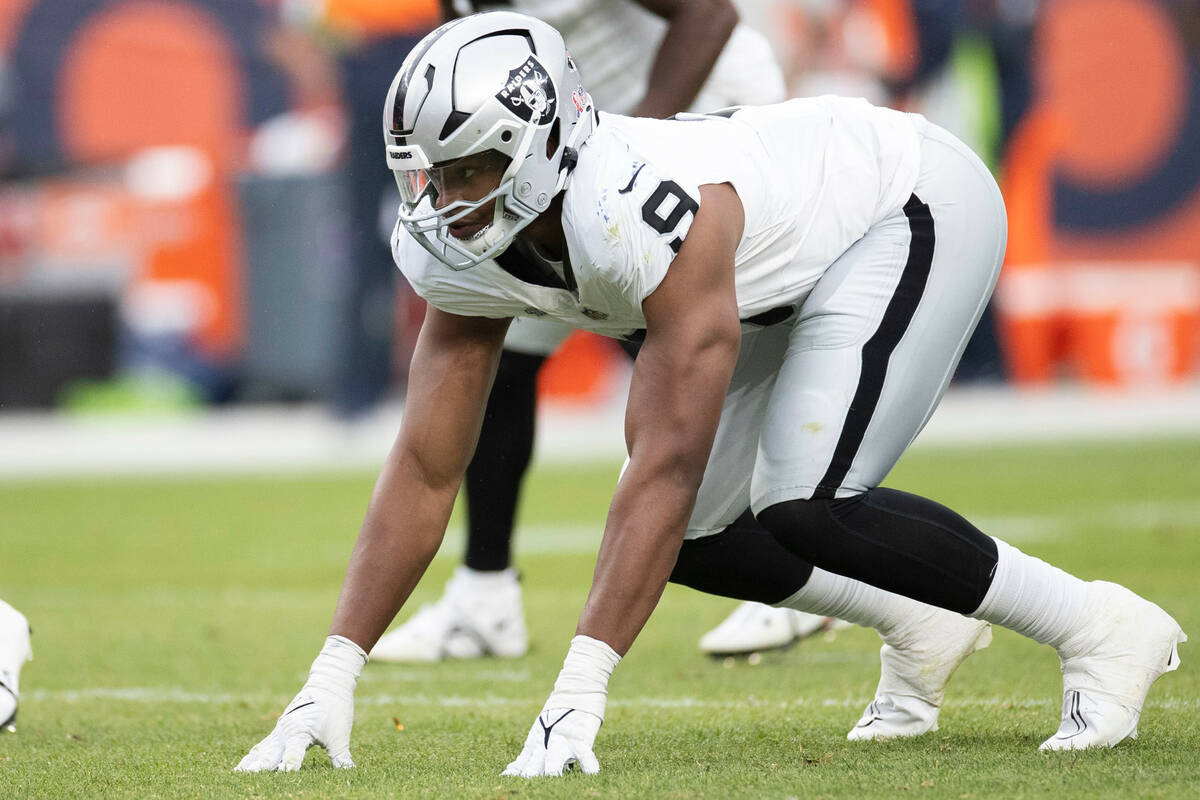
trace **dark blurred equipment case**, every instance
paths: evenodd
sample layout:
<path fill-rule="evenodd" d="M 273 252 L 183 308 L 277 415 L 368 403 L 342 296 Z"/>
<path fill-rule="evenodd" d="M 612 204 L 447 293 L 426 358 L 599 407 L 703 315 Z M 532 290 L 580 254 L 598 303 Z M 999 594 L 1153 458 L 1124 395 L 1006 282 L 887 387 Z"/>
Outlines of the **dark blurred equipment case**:
<path fill-rule="evenodd" d="M 253 400 L 329 400 L 336 376 L 340 337 L 345 336 L 345 293 L 349 266 L 346 193 L 337 173 L 299 176 L 243 176 L 237 183 L 241 207 L 245 259 L 244 300 L 246 331 L 243 366 L 243 396 Z"/>
<path fill-rule="evenodd" d="M 57 293 L 0 291 L 0 410 L 53 407 L 60 398 L 61 392 L 77 380 L 110 378 L 114 371 L 118 321 L 117 303 L 114 295 L 107 293 Z"/>

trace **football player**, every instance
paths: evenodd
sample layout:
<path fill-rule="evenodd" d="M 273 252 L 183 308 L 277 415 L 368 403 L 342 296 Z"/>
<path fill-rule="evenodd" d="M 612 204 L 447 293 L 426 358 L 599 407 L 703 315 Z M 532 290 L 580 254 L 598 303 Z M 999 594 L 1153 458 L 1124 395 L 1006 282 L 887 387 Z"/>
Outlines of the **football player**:
<path fill-rule="evenodd" d="M 0 599 L 0 732 L 15 732 L 15 728 L 19 695 L 19 684 L 20 672 L 25 662 L 32 659 L 31 636 L 31 629 L 25 616 L 4 601 Z"/>
<path fill-rule="evenodd" d="M 606 335 L 643 337 L 626 407 L 627 460 L 612 501 L 588 597 L 557 680 L 508 775 L 559 775 L 570 765 L 597 772 L 594 741 L 604 716 L 609 677 L 643 626 L 669 580 L 748 600 L 791 589 L 784 605 L 877 628 L 883 638 L 881 683 L 850 739 L 877 739 L 932 731 L 949 674 L 1000 625 L 1055 648 L 1063 666 L 1061 727 L 1041 744 L 1047 751 L 1111 746 L 1135 734 L 1147 691 L 1160 675 L 1177 667 L 1183 631 L 1166 611 L 1117 584 L 1079 579 L 990 536 L 935 501 L 878 485 L 930 416 L 999 273 L 1007 234 L 1003 200 L 988 170 L 966 146 L 924 118 L 830 96 L 663 121 L 597 114 L 557 31 L 527 16 L 494 11 L 443 25 L 406 59 L 385 102 L 386 153 L 404 197 L 394 247 L 406 278 L 431 305 L 416 346 L 403 425 L 375 488 L 327 638 L 303 686 L 272 732 L 240 762 L 239 770 L 297 769 L 309 744 L 323 744 L 337 766 L 348 766 L 354 685 L 370 650 L 436 553 L 476 437 L 509 319 L 535 311 Z M 736 519 L 748 505 L 767 534 L 743 530 Z M 411 258 L 410 239 L 437 258 Z"/>
<path fill-rule="evenodd" d="M 547 317 L 524 317 L 509 327 L 476 451 L 465 476 L 467 535 L 464 559 L 437 601 L 421 606 L 411 618 L 382 637 L 371 652 L 372 660 L 392 662 L 427 661 L 485 656 L 518 657 L 528 650 L 528 636 L 517 573 L 511 562 L 511 543 L 520 487 L 532 454 L 536 412 L 536 381 L 540 368 L 572 332 L 571 326 Z M 737 13 L 730 0 L 518 0 L 504 4 L 459 2 L 444 3 L 448 19 L 500 6 L 544 20 L 560 31 L 587 80 L 597 109 L 636 116 L 665 117 L 685 109 L 708 110 L 741 104 L 762 105 L 785 99 L 785 81 L 764 36 L 737 22 Z M 713 655 L 738 654 L 785 646 L 830 627 L 834 620 L 781 607 L 746 602 L 700 641 L 701 650 Z"/>

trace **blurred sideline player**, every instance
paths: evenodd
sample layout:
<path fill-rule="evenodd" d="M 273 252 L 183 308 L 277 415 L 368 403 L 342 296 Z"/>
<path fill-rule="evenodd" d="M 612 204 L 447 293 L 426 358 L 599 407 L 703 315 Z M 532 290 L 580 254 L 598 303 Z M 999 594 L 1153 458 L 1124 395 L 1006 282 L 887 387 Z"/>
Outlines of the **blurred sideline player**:
<path fill-rule="evenodd" d="M 332 103 L 340 96 L 345 115 L 347 142 L 343 168 L 349 204 L 348 247 L 349 264 L 340 291 L 330 298 L 340 319 L 332 401 L 337 415 L 350 421 L 371 410 L 392 386 L 392 351 L 397 309 L 397 281 L 386 236 L 379 235 L 380 209 L 389 202 L 393 183 L 380 179 L 378 161 L 374 151 L 379 125 L 378 96 L 388 88 L 396 65 L 421 38 L 439 23 L 438 0 L 279 0 L 281 27 L 273 37 L 269 53 L 294 81 L 296 94 Z"/>
<path fill-rule="evenodd" d="M 29 623 L 22 614 L 4 601 L 0 599 L 0 732 L 15 732 L 15 726 L 19 694 L 19 678 L 21 669 L 25 662 L 32 659 L 32 653 Z"/>
<path fill-rule="evenodd" d="M 447 19 L 497 7 L 542 19 L 561 31 L 585 78 L 597 109 L 634 116 L 663 117 L 688 109 L 706 111 L 737 105 L 762 105 L 785 100 L 785 81 L 768 42 L 761 34 L 737 22 L 737 11 L 728 0 L 519 0 L 508 4 L 457 2 L 443 4 Z M 477 449 L 465 477 L 468 529 L 465 557 L 438 601 L 421 607 L 407 622 L 382 637 L 370 654 L 375 661 L 436 661 L 444 658 L 519 657 L 527 651 L 528 641 L 517 571 L 511 564 L 511 542 L 520 486 L 530 461 L 535 431 L 537 374 L 574 329 L 558 321 L 524 318 L 515 320 L 507 336 Z M 699 642 L 702 650 L 714 655 L 737 654 L 785 646 L 830 626 L 832 619 L 757 603 L 744 603 Z"/>

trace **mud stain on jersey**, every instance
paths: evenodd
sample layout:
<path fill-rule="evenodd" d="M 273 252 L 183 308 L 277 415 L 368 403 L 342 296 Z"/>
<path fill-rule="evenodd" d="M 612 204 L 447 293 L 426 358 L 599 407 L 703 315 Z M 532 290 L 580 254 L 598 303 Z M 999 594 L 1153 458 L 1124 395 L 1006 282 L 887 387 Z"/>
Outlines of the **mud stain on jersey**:
<path fill-rule="evenodd" d="M 607 201 L 608 197 L 608 192 L 604 189 L 597 204 L 596 212 L 604 227 L 604 239 L 606 244 L 611 245 L 616 244 L 620 239 L 620 231 L 619 220 L 609 213 L 608 205 Z"/>

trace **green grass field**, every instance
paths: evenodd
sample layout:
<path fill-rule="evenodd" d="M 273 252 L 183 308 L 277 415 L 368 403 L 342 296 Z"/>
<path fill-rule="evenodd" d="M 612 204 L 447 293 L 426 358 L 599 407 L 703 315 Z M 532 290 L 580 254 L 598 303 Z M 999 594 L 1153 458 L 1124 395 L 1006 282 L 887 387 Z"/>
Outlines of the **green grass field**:
<path fill-rule="evenodd" d="M 615 467 L 540 469 L 531 476 L 518 550 L 534 650 L 524 659 L 420 666 L 369 665 L 358 688 L 353 772 L 335 771 L 315 748 L 298 774 L 240 775 L 230 770 L 247 749 L 270 730 L 322 642 L 346 561 L 374 476 L 366 474 L 0 484 L 0 596 L 29 614 L 37 659 L 22 672 L 23 697 L 17 734 L 0 736 L 0 798 L 342 797 L 531 798 L 1195 797 L 1200 795 L 1200 649 L 1182 648 L 1183 667 L 1153 687 L 1137 739 L 1105 753 L 1041 754 L 1036 745 L 1058 725 L 1059 677 L 1055 654 L 1005 631 L 962 668 L 951 685 L 938 732 L 913 741 L 851 745 L 843 738 L 872 693 L 878 674 L 878 637 L 860 628 L 764 656 L 758 665 L 708 660 L 697 651 L 696 640 L 735 605 L 673 586 L 612 681 L 608 720 L 597 741 L 601 774 L 529 781 L 501 777 L 551 686 L 584 599 Z M 919 451 L 908 455 L 886 483 L 938 498 L 1014 544 L 1086 577 L 1118 580 L 1165 606 L 1200 643 L 1200 439 L 1141 443 Z M 413 601 L 435 598 L 457 560 L 462 535 L 453 533 Z"/>

